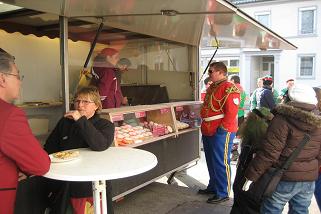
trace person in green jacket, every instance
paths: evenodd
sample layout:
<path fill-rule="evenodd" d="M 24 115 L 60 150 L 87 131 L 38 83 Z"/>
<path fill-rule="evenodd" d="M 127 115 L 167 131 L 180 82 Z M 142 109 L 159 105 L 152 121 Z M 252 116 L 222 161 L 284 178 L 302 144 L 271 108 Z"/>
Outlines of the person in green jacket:
<path fill-rule="evenodd" d="M 238 112 L 238 126 L 240 127 L 244 120 L 245 111 L 244 106 L 246 99 L 246 94 L 241 85 L 240 84 L 240 77 L 237 75 L 232 75 L 230 76 L 229 77 L 229 81 L 235 84 L 238 89 L 239 89 L 241 93 L 240 94 L 240 102 Z M 238 136 L 238 132 L 236 135 Z"/>
<path fill-rule="evenodd" d="M 236 86 L 240 91 L 240 102 L 238 112 L 238 130 L 236 134 L 236 138 L 239 138 L 240 133 L 239 130 L 241 126 L 241 125 L 244 121 L 244 117 L 245 113 L 244 105 L 246 100 L 246 94 L 244 90 L 240 84 L 240 77 L 237 75 L 233 75 L 229 76 L 229 81 L 235 84 Z M 231 159 L 232 161 L 236 161 L 237 160 L 239 156 L 238 147 L 239 146 L 237 142 L 235 142 L 235 146 L 233 145 L 232 151 L 232 155 Z"/>
<path fill-rule="evenodd" d="M 294 84 L 294 79 L 288 79 L 286 82 L 286 88 L 283 88 L 281 91 L 280 95 L 278 96 L 278 100 L 281 102 L 279 103 L 284 102 L 284 100 L 286 97 L 288 93 L 289 88 L 291 88 Z"/>

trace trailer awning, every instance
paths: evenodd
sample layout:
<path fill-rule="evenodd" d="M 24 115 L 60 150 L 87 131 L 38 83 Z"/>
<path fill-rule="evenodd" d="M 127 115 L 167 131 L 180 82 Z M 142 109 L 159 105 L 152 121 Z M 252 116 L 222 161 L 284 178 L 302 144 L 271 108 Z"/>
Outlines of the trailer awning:
<path fill-rule="evenodd" d="M 296 49 L 296 46 L 292 44 L 271 30 L 260 24 L 238 8 L 227 1 L 223 0 L 138 0 L 54 0 L 44 0 L 40 1 L 36 0 L 4 0 L 3 2 L 31 10 L 19 9 L 26 11 L 32 11 L 39 14 L 28 14 L 24 16 L 16 17 L 7 15 L 15 11 L 4 12 L 0 14 L 0 28 L 10 32 L 17 31 L 24 33 L 32 33 L 36 35 L 46 35 L 50 37 L 55 37 L 59 35 L 59 26 L 57 29 L 58 16 L 63 16 L 71 18 L 71 25 L 70 38 L 74 40 L 85 40 L 94 36 L 95 31 L 92 27 L 88 27 L 90 23 L 99 23 L 102 19 L 106 26 L 105 33 L 109 35 L 108 39 L 121 40 L 125 36 L 127 40 L 131 38 L 151 37 L 155 37 L 186 44 L 198 46 L 202 36 L 217 37 L 220 48 L 259 48 L 263 50 L 270 49 Z M 83 38 L 77 38 L 78 31 L 86 32 L 82 36 Z M 33 23 L 33 25 L 27 24 L 28 19 L 30 19 L 28 23 Z M 55 16 L 55 20 L 49 18 Z M 32 18 L 36 16 L 38 19 Z"/>

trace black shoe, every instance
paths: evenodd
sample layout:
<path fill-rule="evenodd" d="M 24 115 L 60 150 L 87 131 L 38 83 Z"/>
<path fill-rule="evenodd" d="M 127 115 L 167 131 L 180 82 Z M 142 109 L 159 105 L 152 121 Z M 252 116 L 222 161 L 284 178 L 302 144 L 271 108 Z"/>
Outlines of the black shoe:
<path fill-rule="evenodd" d="M 216 204 L 226 201 L 230 200 L 229 199 L 229 197 L 219 197 L 215 195 L 214 196 L 208 199 L 207 202 L 207 203 Z"/>
<path fill-rule="evenodd" d="M 198 194 L 206 195 L 207 194 L 214 194 L 214 191 L 206 189 L 199 189 L 198 192 Z"/>

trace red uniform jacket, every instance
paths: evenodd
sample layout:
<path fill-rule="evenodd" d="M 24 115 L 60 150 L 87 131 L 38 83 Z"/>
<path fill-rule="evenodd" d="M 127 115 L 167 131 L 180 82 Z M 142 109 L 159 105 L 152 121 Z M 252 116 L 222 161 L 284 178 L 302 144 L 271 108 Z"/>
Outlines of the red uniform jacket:
<path fill-rule="evenodd" d="M 237 116 L 238 108 L 240 101 L 240 92 L 238 88 L 234 84 L 229 82 L 225 79 L 222 80 L 211 84 L 211 86 L 207 90 L 204 102 L 201 109 L 201 116 L 203 119 L 201 126 L 201 130 L 203 135 L 208 136 L 212 136 L 215 134 L 218 127 L 221 126 L 229 132 L 237 132 Z M 208 118 L 216 115 L 220 115 L 224 113 L 224 118 L 209 121 L 205 121 L 204 118 Z"/>
<path fill-rule="evenodd" d="M 98 87 L 99 91 L 102 101 L 102 105 L 104 109 L 107 108 L 113 108 L 120 107 L 122 102 L 123 97 L 120 86 L 119 82 L 118 82 L 115 74 L 116 70 L 112 65 L 108 63 L 108 64 L 104 65 L 107 67 L 94 67 L 93 69 L 98 79 L 96 85 Z"/>
<path fill-rule="evenodd" d="M 18 181 L 18 172 L 21 171 L 30 175 L 43 175 L 49 170 L 50 164 L 50 160 L 47 153 L 43 150 L 38 142 L 33 135 L 29 126 L 24 112 L 20 109 L 0 99 L 0 174 L 0 214 L 12 214 L 14 211 L 14 206 Z"/>

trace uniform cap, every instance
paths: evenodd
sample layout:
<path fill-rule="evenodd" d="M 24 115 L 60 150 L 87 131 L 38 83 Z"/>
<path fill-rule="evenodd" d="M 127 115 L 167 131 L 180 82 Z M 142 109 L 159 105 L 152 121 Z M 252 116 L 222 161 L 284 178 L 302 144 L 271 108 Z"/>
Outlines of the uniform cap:
<path fill-rule="evenodd" d="M 102 55 L 108 56 L 112 56 L 118 53 L 118 51 L 112 48 L 104 48 L 101 52 Z"/>

